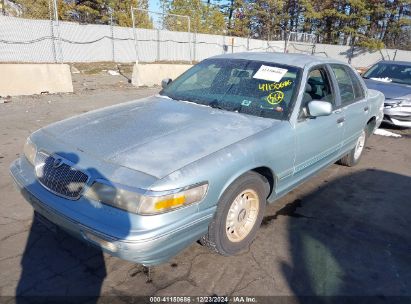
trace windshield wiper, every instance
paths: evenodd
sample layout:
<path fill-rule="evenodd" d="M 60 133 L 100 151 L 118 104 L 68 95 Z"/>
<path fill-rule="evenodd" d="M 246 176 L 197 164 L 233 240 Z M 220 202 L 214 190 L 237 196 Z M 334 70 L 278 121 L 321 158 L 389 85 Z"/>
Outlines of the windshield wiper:
<path fill-rule="evenodd" d="M 178 101 L 194 103 L 203 105 L 204 104 L 202 100 L 194 98 L 181 97 L 177 96 L 167 96 L 170 98 L 176 101 Z"/>
<path fill-rule="evenodd" d="M 406 81 L 396 80 L 392 80 L 391 84 L 392 83 L 401 84 L 410 86 L 411 84 L 411 83 L 405 82 Z"/>
<path fill-rule="evenodd" d="M 225 110 L 225 108 L 221 106 L 217 100 L 215 100 L 209 103 L 209 105 L 210 107 L 218 109 Z"/>
<path fill-rule="evenodd" d="M 220 105 L 220 103 L 216 100 L 215 100 L 210 103 L 209 104 L 210 107 L 222 110 L 233 112 L 241 112 L 241 108 L 242 109 L 241 105 L 234 106 L 224 106 Z"/>

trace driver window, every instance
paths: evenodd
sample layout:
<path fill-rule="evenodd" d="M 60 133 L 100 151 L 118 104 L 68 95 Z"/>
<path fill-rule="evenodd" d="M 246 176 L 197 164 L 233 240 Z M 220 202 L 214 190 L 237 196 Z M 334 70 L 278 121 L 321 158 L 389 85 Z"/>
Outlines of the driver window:
<path fill-rule="evenodd" d="M 326 70 L 322 67 L 316 68 L 310 71 L 308 75 L 302 102 L 301 106 L 302 108 L 302 114 L 307 112 L 307 105 L 309 101 L 315 100 L 328 101 L 334 105 L 335 101 L 335 97 L 333 92 L 331 88 L 331 84 Z"/>

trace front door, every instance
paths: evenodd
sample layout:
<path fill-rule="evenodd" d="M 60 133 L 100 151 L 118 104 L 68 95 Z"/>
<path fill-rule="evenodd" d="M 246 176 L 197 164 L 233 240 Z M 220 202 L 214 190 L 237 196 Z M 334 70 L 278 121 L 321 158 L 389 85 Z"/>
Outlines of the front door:
<path fill-rule="evenodd" d="M 299 119 L 296 125 L 296 142 L 297 146 L 296 157 L 294 167 L 294 181 L 299 182 L 309 177 L 320 169 L 335 161 L 340 152 L 344 128 L 344 114 L 338 107 L 338 102 L 336 96 L 336 87 L 332 85 L 330 74 L 332 72 L 325 66 L 318 66 L 310 69 L 305 86 L 305 92 L 301 106 Z M 316 100 L 327 101 L 332 103 L 334 109 L 331 115 L 311 118 L 309 116 L 307 105 L 312 100 Z"/>

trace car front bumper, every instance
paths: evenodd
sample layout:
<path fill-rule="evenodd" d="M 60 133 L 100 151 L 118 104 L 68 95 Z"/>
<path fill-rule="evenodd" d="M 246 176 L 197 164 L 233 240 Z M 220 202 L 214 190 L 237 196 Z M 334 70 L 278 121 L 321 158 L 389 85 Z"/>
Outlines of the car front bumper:
<path fill-rule="evenodd" d="M 200 212 L 196 212 L 189 216 L 183 217 L 172 224 L 155 229 L 134 231 L 130 229 L 128 233 L 117 233 L 111 229 L 108 222 L 103 225 L 92 219 L 83 220 L 75 219 L 70 213 L 58 208 L 68 201 L 51 193 L 44 188 L 36 179 L 33 168 L 24 157 L 14 160 L 10 167 L 10 173 L 23 196 L 33 206 L 34 210 L 49 221 L 83 241 L 98 247 L 111 255 L 127 260 L 145 265 L 155 265 L 165 262 L 206 233 L 210 222 L 215 212 L 215 207 Z M 151 220 L 156 221 L 156 216 L 151 216 Z M 148 217 L 138 216 L 146 221 Z"/>
<path fill-rule="evenodd" d="M 397 126 L 404 127 L 411 127 L 411 106 L 406 105 L 408 106 L 387 107 L 384 108 L 384 117 L 383 121 L 390 124 Z"/>

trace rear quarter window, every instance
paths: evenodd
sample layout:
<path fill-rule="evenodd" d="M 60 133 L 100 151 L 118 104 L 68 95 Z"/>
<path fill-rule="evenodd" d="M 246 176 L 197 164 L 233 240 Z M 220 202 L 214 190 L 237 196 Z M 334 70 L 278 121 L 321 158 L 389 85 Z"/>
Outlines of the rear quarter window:
<path fill-rule="evenodd" d="M 354 91 L 355 100 L 359 100 L 364 98 L 365 96 L 364 88 L 363 87 L 358 77 L 355 72 L 351 69 L 347 67 L 346 67 L 352 80 Z"/>

